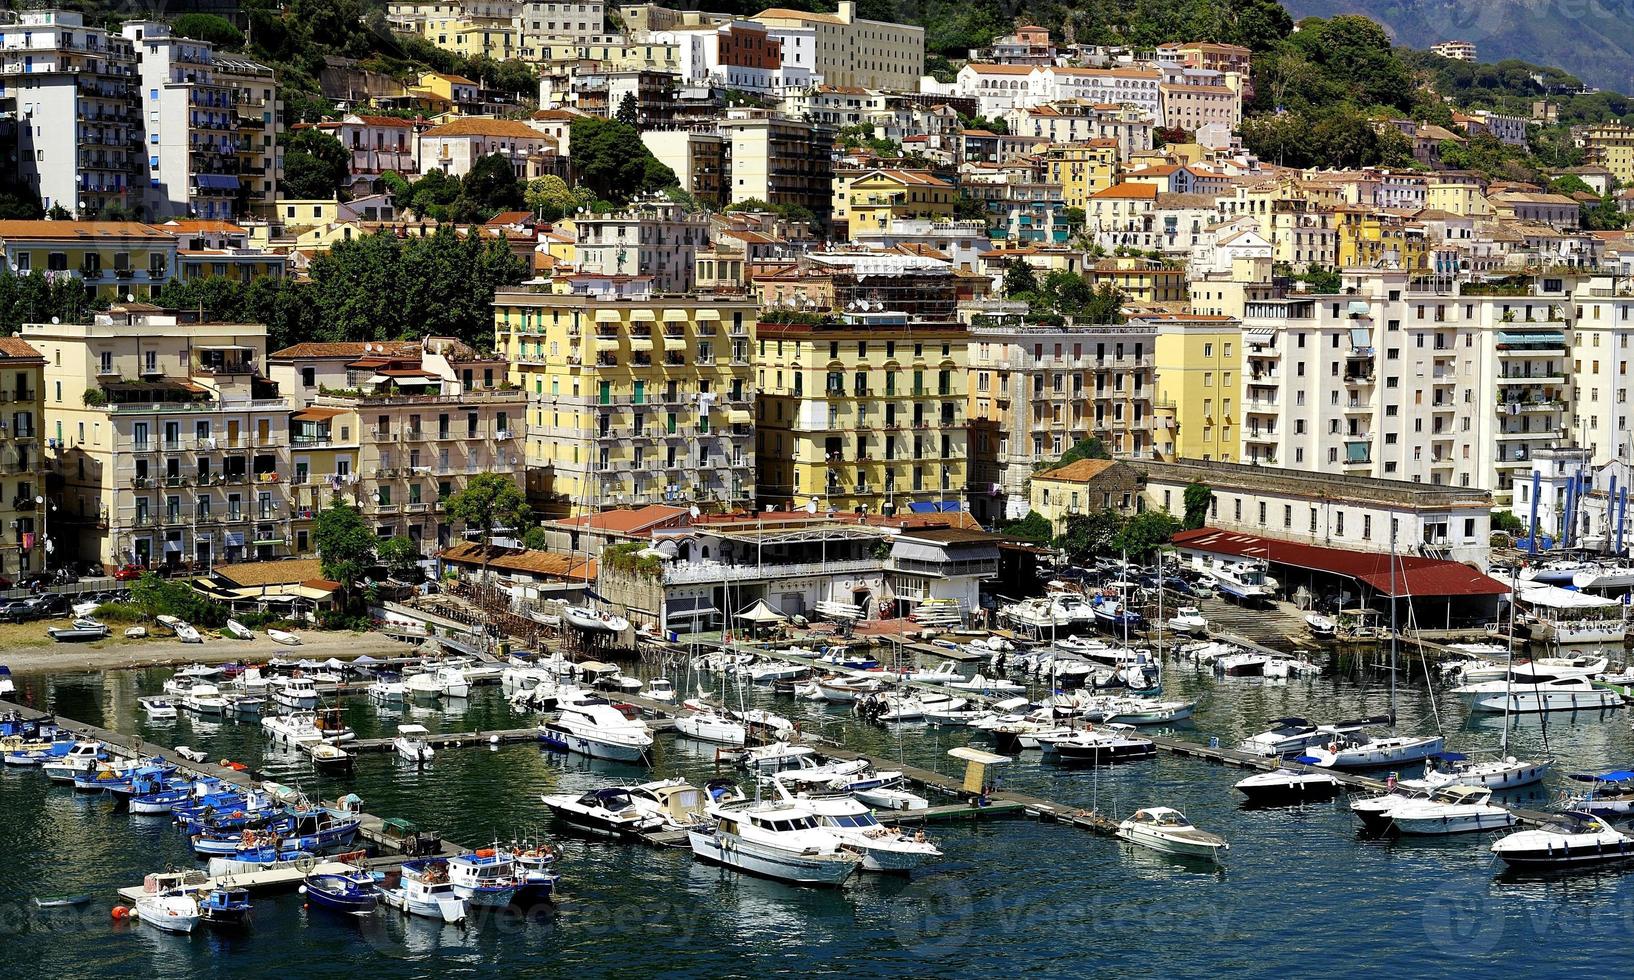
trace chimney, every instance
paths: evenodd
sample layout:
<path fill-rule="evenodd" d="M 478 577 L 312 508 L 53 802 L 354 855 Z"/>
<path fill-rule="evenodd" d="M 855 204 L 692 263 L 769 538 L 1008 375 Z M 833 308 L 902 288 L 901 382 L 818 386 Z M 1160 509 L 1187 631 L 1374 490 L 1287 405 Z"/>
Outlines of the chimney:
<path fill-rule="evenodd" d="M 843 22 L 849 24 L 855 20 L 855 4 L 854 0 L 841 0 L 838 4 L 837 16 Z"/>

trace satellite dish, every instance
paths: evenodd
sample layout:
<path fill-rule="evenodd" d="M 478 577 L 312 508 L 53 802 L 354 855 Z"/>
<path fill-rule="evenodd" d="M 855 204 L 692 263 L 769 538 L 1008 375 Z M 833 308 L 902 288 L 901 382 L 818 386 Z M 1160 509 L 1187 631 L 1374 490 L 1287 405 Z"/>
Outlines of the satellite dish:
<path fill-rule="evenodd" d="M 58 316 L 53 316 L 50 321 L 54 324 L 59 324 L 60 320 Z"/>
<path fill-rule="evenodd" d="M 690 516 L 693 518 L 698 518 L 701 514 L 700 509 L 694 504 L 689 509 Z"/>
<path fill-rule="evenodd" d="M 807 501 L 806 510 L 808 514 L 816 515 L 818 508 L 817 499 L 813 498 Z"/>
<path fill-rule="evenodd" d="M 126 302 L 131 303 L 135 302 L 134 294 L 128 292 L 125 297 Z"/>

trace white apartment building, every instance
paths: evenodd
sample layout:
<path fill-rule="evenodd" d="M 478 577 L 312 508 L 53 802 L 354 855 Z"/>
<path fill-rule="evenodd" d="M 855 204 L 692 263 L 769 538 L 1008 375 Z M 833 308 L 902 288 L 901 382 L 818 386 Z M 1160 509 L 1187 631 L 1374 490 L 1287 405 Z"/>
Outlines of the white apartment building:
<path fill-rule="evenodd" d="M 128 207 L 141 201 L 139 192 L 132 201 L 133 141 L 143 130 L 134 115 L 135 55 L 129 40 L 96 27 L 85 27 L 80 13 L 55 10 L 21 11 L 16 23 L 0 25 L 0 97 L 14 103 L 17 130 L 15 159 L 18 178 L 38 193 L 45 208 L 61 206 L 80 218 L 90 218 L 109 207 Z"/>
<path fill-rule="evenodd" d="M 1571 433 L 1576 444 L 1588 450 L 1590 463 L 1596 468 L 1621 460 L 1634 459 L 1634 432 L 1630 428 L 1631 362 L 1634 358 L 1634 286 L 1626 277 L 1596 274 L 1581 281 L 1572 298 L 1574 318 L 1570 351 L 1575 413 Z"/>
<path fill-rule="evenodd" d="M 169 25 L 154 20 L 124 23 L 121 33 L 134 46 L 139 76 L 138 105 L 144 131 L 142 148 L 147 159 L 145 201 L 151 217 L 157 219 L 186 215 L 206 219 L 232 219 L 240 189 L 238 150 L 238 123 L 233 86 L 216 77 L 212 44 L 171 35 Z"/>
<path fill-rule="evenodd" d="M 556 140 L 522 121 L 484 117 L 456 118 L 426 131 L 419 136 L 417 163 L 423 170 L 440 169 L 451 176 L 465 176 L 480 157 L 496 154 L 503 155 L 519 179 L 525 180 L 557 172 L 560 162 Z"/>
<path fill-rule="evenodd" d="M 651 276 L 653 289 L 660 293 L 680 294 L 692 291 L 697 250 L 708 245 L 709 220 L 706 214 L 691 214 L 684 208 L 666 200 L 635 202 L 622 211 L 584 216 L 577 221 L 579 266 L 582 272 L 599 275 Z"/>
<path fill-rule="evenodd" d="M 1345 273 L 1346 294 L 1249 297 L 1243 319 L 1244 341 L 1242 459 L 1288 466 L 1492 491 L 1499 505 L 1509 505 L 1514 482 L 1528 471 L 1531 453 L 1568 441 L 1573 431 L 1568 335 L 1571 325 L 1569 281 L 1540 277 L 1522 294 L 1465 283 L 1430 287 L 1409 282 L 1405 273 L 1368 271 Z"/>

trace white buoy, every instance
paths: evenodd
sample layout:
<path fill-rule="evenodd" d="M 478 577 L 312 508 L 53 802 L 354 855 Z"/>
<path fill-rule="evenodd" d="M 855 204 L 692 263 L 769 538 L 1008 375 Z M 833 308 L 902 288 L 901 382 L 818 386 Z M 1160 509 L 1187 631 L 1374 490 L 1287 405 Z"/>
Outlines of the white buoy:
<path fill-rule="evenodd" d="M 497 735 L 491 735 L 489 739 L 489 745 L 498 745 L 500 742 L 500 737 Z"/>
<path fill-rule="evenodd" d="M 307 895 L 307 887 L 303 884 L 297 888 L 297 893 L 301 895 Z"/>

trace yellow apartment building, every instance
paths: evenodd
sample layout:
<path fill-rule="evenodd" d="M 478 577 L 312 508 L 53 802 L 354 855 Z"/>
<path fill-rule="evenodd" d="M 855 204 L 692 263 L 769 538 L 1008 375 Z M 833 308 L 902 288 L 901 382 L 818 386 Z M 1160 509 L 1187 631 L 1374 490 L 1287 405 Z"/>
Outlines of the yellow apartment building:
<path fill-rule="evenodd" d="M 1339 268 L 1397 267 L 1407 270 L 1423 269 L 1428 266 L 1429 249 L 1424 229 L 1396 215 L 1376 212 L 1366 208 L 1344 207 L 1335 210 L 1337 256 Z"/>
<path fill-rule="evenodd" d="M 292 553 L 286 472 L 289 405 L 260 372 L 266 339 L 265 325 L 187 322 L 174 313 L 138 304 L 113 307 L 87 324 L 24 324 L 23 337 L 44 356 L 44 406 L 49 464 L 61 480 L 60 508 L 49 516 L 59 548 L 52 562 L 75 558 L 176 568 L 207 567 L 215 562 L 276 558 Z"/>
<path fill-rule="evenodd" d="M 759 307 L 747 298 L 654 294 L 645 277 L 581 276 L 571 281 L 569 294 L 504 289 L 494 297 L 496 350 L 509 364 L 510 380 L 529 397 L 526 449 L 530 495 L 537 509 L 550 516 L 570 516 L 623 506 L 683 501 L 718 513 L 752 506 L 755 498 L 754 381 L 750 368 Z"/>
<path fill-rule="evenodd" d="M 956 192 L 950 184 L 923 170 L 875 169 L 836 173 L 833 183 L 833 222 L 845 225 L 853 237 L 860 233 L 889 232 L 896 222 L 911 219 L 952 219 Z"/>
<path fill-rule="evenodd" d="M 1158 456 L 1168 459 L 1182 457 L 1233 462 L 1239 455 L 1243 350 L 1240 322 L 1231 316 L 1171 315 L 1137 318 L 1134 323 L 1155 327 L 1156 425 L 1153 445 Z"/>
<path fill-rule="evenodd" d="M 46 525 L 40 508 L 46 491 L 46 473 L 42 431 L 44 412 L 43 355 L 19 337 L 0 337 L 0 523 L 0 574 L 13 579 L 20 573 L 56 566 L 44 550 L 45 533 L 56 533 L 59 540 L 64 536 Z M 65 554 L 59 542 L 56 554 Z"/>
<path fill-rule="evenodd" d="M 1627 185 L 1634 182 L 1634 127 L 1616 123 L 1607 123 L 1588 127 L 1580 134 L 1579 139 L 1585 150 L 1585 164 L 1602 166 L 1611 172 L 1620 184 Z"/>
<path fill-rule="evenodd" d="M 69 273 L 82 280 L 97 298 L 116 301 L 127 296 L 147 300 L 176 274 L 177 238 L 157 226 L 133 222 L 115 222 L 0 220 L 0 247 L 7 269 L 22 276 L 32 272 Z"/>
<path fill-rule="evenodd" d="M 1112 186 L 1118 181 L 1120 169 L 1118 141 L 1104 138 L 1078 143 L 1050 145 L 1044 156 L 1048 182 L 1062 186 L 1064 207 L 1086 209 L 1091 196 Z"/>

